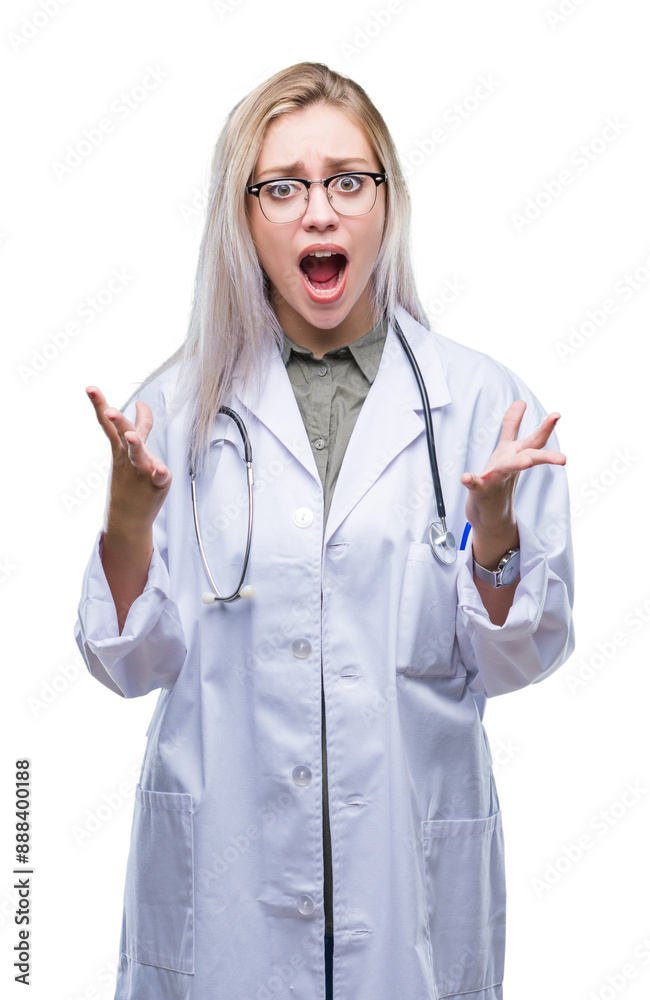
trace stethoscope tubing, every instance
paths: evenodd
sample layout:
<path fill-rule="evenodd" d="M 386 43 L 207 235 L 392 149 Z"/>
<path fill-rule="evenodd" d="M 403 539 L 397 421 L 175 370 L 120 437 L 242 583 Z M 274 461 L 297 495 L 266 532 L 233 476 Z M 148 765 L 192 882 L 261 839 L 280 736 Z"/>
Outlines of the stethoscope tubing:
<path fill-rule="evenodd" d="M 231 603 L 242 598 L 241 591 L 248 568 L 252 539 L 253 517 L 253 509 L 254 505 L 253 492 L 254 481 L 252 463 L 252 445 L 243 420 L 234 410 L 226 406 L 222 406 L 219 411 L 232 419 L 237 426 L 242 439 L 244 450 L 244 460 L 247 471 L 248 497 L 248 515 L 247 540 L 241 576 L 236 588 L 230 595 L 221 595 L 211 574 L 203 544 L 200 531 L 196 490 L 196 471 L 190 467 L 190 476 L 193 516 L 198 545 L 203 564 L 209 581 L 213 589 L 213 594 L 209 603 L 219 601 L 223 603 Z"/>
<path fill-rule="evenodd" d="M 428 453 L 436 498 L 437 512 L 443 524 L 445 525 L 446 513 L 436 454 L 433 427 L 427 390 L 418 364 L 413 353 L 397 320 L 393 317 L 392 323 L 405 351 L 415 376 L 421 396 L 424 410 L 424 417 L 426 432 Z"/>
<path fill-rule="evenodd" d="M 393 316 L 392 324 L 406 354 L 417 382 L 422 401 L 428 453 L 440 525 L 432 524 L 429 530 L 429 540 L 433 554 L 443 564 L 452 565 L 456 557 L 456 544 L 453 534 L 446 528 L 446 513 L 436 454 L 433 426 L 427 390 L 418 363 L 398 321 Z M 236 588 L 230 595 L 221 595 L 211 574 L 200 531 L 196 490 L 196 470 L 189 468 L 194 523 L 199 550 L 205 571 L 213 592 L 203 594 L 204 603 L 231 603 L 253 593 L 253 588 L 247 587 L 242 590 L 249 562 L 252 539 L 253 517 L 253 491 L 252 446 L 243 419 L 230 407 L 222 406 L 219 411 L 232 419 L 237 426 L 244 446 L 244 460 L 247 470 L 248 494 L 248 521 L 246 546 L 241 576 Z"/>

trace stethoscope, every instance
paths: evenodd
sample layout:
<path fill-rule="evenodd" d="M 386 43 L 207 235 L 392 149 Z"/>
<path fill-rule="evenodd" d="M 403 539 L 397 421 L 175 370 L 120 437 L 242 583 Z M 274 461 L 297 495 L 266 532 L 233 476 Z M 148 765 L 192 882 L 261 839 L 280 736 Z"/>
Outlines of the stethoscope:
<path fill-rule="evenodd" d="M 422 399 L 428 452 L 439 520 L 431 523 L 428 532 L 428 539 L 434 556 L 444 565 L 453 565 L 457 554 L 456 541 L 452 532 L 447 529 L 445 508 L 436 455 L 433 427 L 427 391 L 419 366 L 398 322 L 394 317 L 392 323 L 413 370 Z M 230 407 L 222 406 L 219 411 L 234 421 L 242 438 L 244 453 L 243 459 L 246 466 L 248 489 L 248 523 L 246 547 L 241 575 L 235 590 L 229 595 L 221 595 L 210 571 L 200 532 L 196 492 L 196 471 L 190 466 L 189 471 L 191 488 L 193 515 L 198 546 L 207 577 L 213 589 L 202 594 L 202 603 L 209 604 L 218 602 L 231 603 L 242 598 L 251 598 L 254 594 L 254 587 L 244 584 L 249 562 L 252 537 L 253 513 L 253 484 L 252 447 L 243 419 Z"/>

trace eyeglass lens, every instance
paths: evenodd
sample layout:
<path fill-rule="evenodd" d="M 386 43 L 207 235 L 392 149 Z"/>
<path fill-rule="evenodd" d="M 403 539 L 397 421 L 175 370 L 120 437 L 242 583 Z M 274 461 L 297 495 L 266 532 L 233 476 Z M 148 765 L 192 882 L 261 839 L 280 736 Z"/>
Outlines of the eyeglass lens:
<path fill-rule="evenodd" d="M 269 221 L 278 222 L 297 221 L 307 210 L 308 190 L 302 181 L 291 179 L 282 179 L 265 185 L 261 188 L 259 197 L 262 210 Z M 377 185 L 372 177 L 356 174 L 347 174 L 334 178 L 328 185 L 327 192 L 332 208 L 338 213 L 345 216 L 354 216 L 366 214 L 374 205 L 377 194 Z"/>

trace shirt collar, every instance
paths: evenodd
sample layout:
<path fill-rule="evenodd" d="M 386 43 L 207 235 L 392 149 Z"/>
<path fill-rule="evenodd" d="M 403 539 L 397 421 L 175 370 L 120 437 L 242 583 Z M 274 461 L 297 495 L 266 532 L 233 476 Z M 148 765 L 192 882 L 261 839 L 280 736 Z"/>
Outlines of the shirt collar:
<path fill-rule="evenodd" d="M 372 384 L 377 374 L 387 333 L 387 322 L 384 314 L 373 328 L 360 338 L 352 342 L 327 352 L 324 357 L 336 357 L 338 351 L 342 350 L 343 346 L 347 347 L 366 378 Z M 282 360 L 286 367 L 292 352 L 309 356 L 313 358 L 313 351 L 295 343 L 283 332 Z"/>

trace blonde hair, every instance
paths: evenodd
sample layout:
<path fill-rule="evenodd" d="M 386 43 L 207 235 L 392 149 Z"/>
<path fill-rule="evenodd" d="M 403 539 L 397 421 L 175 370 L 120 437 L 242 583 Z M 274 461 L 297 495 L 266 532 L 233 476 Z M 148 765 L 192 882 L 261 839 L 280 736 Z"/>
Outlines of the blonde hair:
<path fill-rule="evenodd" d="M 183 344 L 140 385 L 124 406 L 136 398 L 142 388 L 176 362 L 181 362 L 175 403 L 191 402 L 188 445 L 190 464 L 200 472 L 213 418 L 231 394 L 235 372 L 247 385 L 254 381 L 259 391 L 262 372 L 260 363 L 274 343 L 282 345 L 282 331 L 272 306 L 270 284 L 257 256 L 247 220 L 245 186 L 253 182 L 253 173 L 269 123 L 278 117 L 318 104 L 327 104 L 343 111 L 363 132 L 389 179 L 386 185 L 386 213 L 383 238 L 370 280 L 370 296 L 377 319 L 385 314 L 391 318 L 398 303 L 427 329 L 431 328 L 416 291 L 410 256 L 410 198 L 394 143 L 385 122 L 361 85 L 319 63 L 302 62 L 284 69 L 258 86 L 233 107 L 217 140 L 212 159 L 206 223 L 202 235 L 187 336 Z"/>

